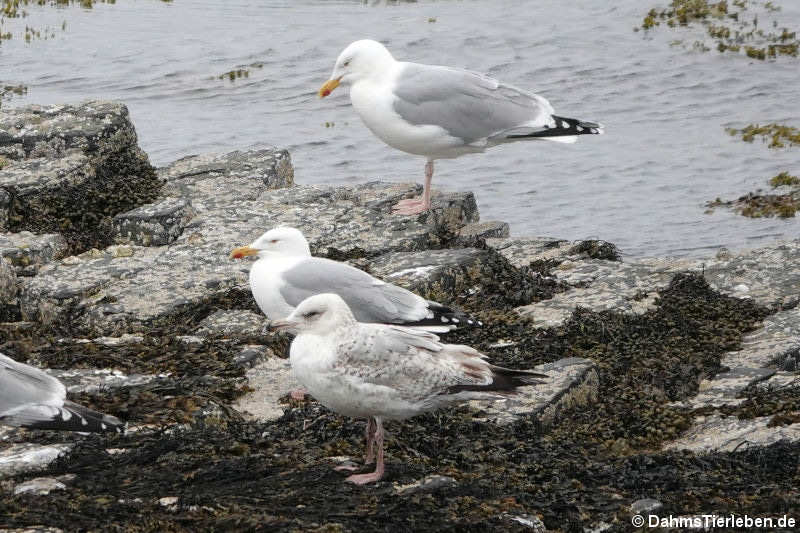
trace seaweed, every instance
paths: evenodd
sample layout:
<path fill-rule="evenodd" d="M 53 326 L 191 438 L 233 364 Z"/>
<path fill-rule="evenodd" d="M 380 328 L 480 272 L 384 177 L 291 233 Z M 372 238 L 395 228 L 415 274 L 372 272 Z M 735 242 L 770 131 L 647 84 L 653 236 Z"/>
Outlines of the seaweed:
<path fill-rule="evenodd" d="M 729 4 L 727 0 L 716 1 L 702 0 L 673 0 L 667 8 L 651 8 L 643 18 L 641 26 L 634 28 L 635 31 L 643 30 L 647 31 L 664 24 L 670 27 L 685 27 L 699 24 L 705 28 L 707 34 L 716 45 L 715 48 L 720 52 L 743 53 L 747 57 L 760 60 L 773 59 L 779 56 L 797 57 L 800 47 L 800 42 L 796 37 L 796 32 L 783 27 L 779 33 L 765 31 L 759 27 L 759 13 L 748 16 L 753 10 L 763 10 L 767 15 L 781 10 L 772 2 L 763 3 L 756 0 L 735 0 Z M 712 49 L 702 41 L 694 41 L 692 50 L 705 52 Z M 774 21 L 773 26 L 777 28 L 778 22 Z"/>
<path fill-rule="evenodd" d="M 493 426 L 475 419 L 478 413 L 461 406 L 389 424 L 387 481 L 366 487 L 347 485 L 328 457 L 359 455 L 363 450 L 363 422 L 335 415 L 313 401 L 291 402 L 279 420 L 263 423 L 249 422 L 207 400 L 200 416 L 181 416 L 192 411 L 183 404 L 199 405 L 214 390 L 222 405 L 230 398 L 202 375 L 237 377 L 231 365 L 232 342 L 214 342 L 191 353 L 180 353 L 179 344 L 164 339 L 114 349 L 114 357 L 139 370 L 171 370 L 182 378 L 129 393 L 107 392 L 79 398 L 118 413 L 127 408 L 132 417 L 157 427 L 123 436 L 80 436 L 74 449 L 51 465 L 45 476 L 76 475 L 65 491 L 53 492 L 46 497 L 7 494 L 0 502 L 5 527 L 25 527 L 40 524 L 71 530 L 178 531 L 409 530 L 522 531 L 526 526 L 509 518 L 530 513 L 552 530 L 575 531 L 606 521 L 615 532 L 629 530 L 628 503 L 645 496 L 660 499 L 669 514 L 796 514 L 800 511 L 800 443 L 779 443 L 768 447 L 702 455 L 659 449 L 692 421 L 692 412 L 664 406 L 666 402 L 694 395 L 701 379 L 719 371 L 721 355 L 738 347 L 743 334 L 753 329 L 768 312 L 750 301 L 719 295 L 698 275 L 679 275 L 659 296 L 656 308 L 641 316 L 581 310 L 560 327 L 536 331 L 525 320 L 505 311 L 487 311 L 485 327 L 454 332 L 447 340 L 472 344 L 488 352 L 493 362 L 523 368 L 573 355 L 595 360 L 600 389 L 596 403 L 563 411 L 552 427 L 544 430 L 534 419 L 523 417 L 508 426 Z M 47 362 L 108 364 L 109 348 L 100 346 L 79 361 L 77 345 L 62 354 L 38 346 L 34 351 Z M 398 494 L 394 483 L 407 484 L 433 473 L 452 477 L 456 482 L 433 490 Z M 774 417 L 791 417 L 795 405 L 773 403 Z M 490 348 L 497 338 L 515 339 L 516 345 Z M 172 405 L 159 404 L 155 398 L 173 396 Z M 181 421 L 181 425 L 158 430 L 157 426 Z"/>

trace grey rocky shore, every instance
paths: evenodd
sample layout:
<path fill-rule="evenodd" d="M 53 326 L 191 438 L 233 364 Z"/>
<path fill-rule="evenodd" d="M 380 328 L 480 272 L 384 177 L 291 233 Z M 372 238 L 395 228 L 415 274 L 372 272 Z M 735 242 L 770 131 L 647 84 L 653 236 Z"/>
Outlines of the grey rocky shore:
<path fill-rule="evenodd" d="M 289 152 L 279 148 L 191 156 L 154 170 L 137 144 L 135 132 L 124 104 L 91 101 L 80 105 L 36 106 L 0 111 L 0 351 L 35 364 L 51 365 L 41 354 L 84 354 L 51 370 L 73 393 L 96 399 L 126 390 L 151 392 L 180 376 L 155 365 L 141 368 L 113 358 L 141 350 L 156 335 L 170 338 L 171 357 L 199 353 L 211 346 L 231 355 L 241 393 L 228 401 L 217 398 L 196 409 L 196 417 L 171 422 L 176 429 L 212 417 L 232 416 L 263 425 L 311 409 L 285 399 L 294 386 L 285 356 L 286 338 L 274 338 L 252 300 L 247 283 L 248 264 L 229 259 L 229 252 L 278 224 L 296 226 L 306 235 L 315 254 L 349 262 L 377 276 L 431 297 L 457 302 L 488 292 L 497 280 L 507 280 L 504 294 L 492 293 L 486 305 L 526 321 L 530 336 L 567 326 L 576 311 L 644 316 L 658 307 L 662 294 L 681 276 L 696 274 L 717 294 L 748 300 L 764 310 L 765 318 L 721 359 L 719 371 L 698 377 L 697 394 L 676 400 L 664 397 L 664 408 L 694 411 L 691 426 L 660 442 L 658 451 L 685 450 L 698 454 L 730 452 L 800 440 L 798 401 L 787 401 L 782 423 L 775 423 L 775 412 L 743 418 L 736 411 L 752 392 L 798 390 L 800 381 L 800 240 L 694 260 L 621 258 L 612 244 L 595 241 L 572 242 L 550 237 L 511 237 L 507 223 L 481 220 L 472 192 L 435 192 L 432 212 L 416 217 L 392 216 L 392 203 L 421 191 L 416 184 L 371 182 L 353 186 L 305 185 L 296 183 Z M 596 402 L 602 390 L 596 361 L 589 357 L 564 357 L 531 366 L 552 376 L 546 385 L 523 390 L 518 396 L 488 405 L 476 403 L 467 408 L 477 423 L 494 428 L 532 420 L 545 433 L 567 413 Z M 46 494 L 70 489 L 74 476 L 41 473 L 59 457 L 69 458 L 75 439 L 0 427 L 0 494 L 42 494 L 39 505 L 48 506 Z M 429 473 L 391 489 L 409 499 L 465 482 L 450 471 Z M 492 511 L 507 528 L 545 528 L 536 510 Z M 132 434 L 148 440 L 168 426 L 148 420 L 131 420 Z M 486 346 L 499 350 L 520 344 L 521 338 L 488 338 Z M 180 488 L 165 491 L 159 507 L 178 506 Z M 612 527 L 598 518 L 587 517 L 585 527 Z M 356 460 L 331 453 L 330 462 Z M 213 371 L 196 379 L 218 380 Z M 546 295 L 530 288 L 549 286 Z"/>

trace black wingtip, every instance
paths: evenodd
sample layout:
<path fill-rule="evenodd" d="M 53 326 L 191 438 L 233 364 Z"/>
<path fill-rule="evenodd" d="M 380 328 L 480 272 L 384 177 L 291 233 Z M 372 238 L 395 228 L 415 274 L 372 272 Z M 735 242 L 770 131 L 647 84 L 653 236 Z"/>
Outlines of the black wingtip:
<path fill-rule="evenodd" d="M 548 375 L 524 370 L 515 370 L 491 365 L 492 383 L 485 385 L 457 385 L 449 387 L 446 392 L 448 394 L 455 394 L 459 392 L 469 391 L 480 392 L 492 392 L 512 395 L 516 392 L 518 387 L 540 384 L 549 377 Z"/>
<path fill-rule="evenodd" d="M 127 424 L 115 417 L 101 413 L 72 402 L 66 402 L 53 417 L 47 420 L 39 420 L 26 423 L 24 427 L 34 429 L 100 433 L 117 433 L 124 434 L 127 429 Z"/>
<path fill-rule="evenodd" d="M 554 126 L 545 125 L 543 130 L 527 133 L 513 135 L 509 135 L 508 138 L 524 138 L 528 137 L 533 138 L 560 137 L 565 137 L 590 134 L 595 135 L 604 133 L 604 127 L 599 123 L 552 115 Z"/>

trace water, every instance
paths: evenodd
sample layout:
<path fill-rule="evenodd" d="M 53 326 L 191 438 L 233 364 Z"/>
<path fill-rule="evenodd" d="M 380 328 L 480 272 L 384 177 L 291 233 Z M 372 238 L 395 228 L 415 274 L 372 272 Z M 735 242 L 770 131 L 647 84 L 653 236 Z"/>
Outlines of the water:
<path fill-rule="evenodd" d="M 367 4 L 355 1 L 180 0 L 167 4 L 152 0 L 119 0 L 115 6 L 99 5 L 92 10 L 29 7 L 31 18 L 6 22 L 11 30 L 26 25 L 57 27 L 56 38 L 27 44 L 17 37 L 0 45 L 0 76 L 4 83 L 25 83 L 30 91 L 10 104 L 55 103 L 96 98 L 123 100 L 130 108 L 142 146 L 159 166 L 188 154 L 274 144 L 291 150 L 298 183 L 352 183 L 373 179 L 422 182 L 424 160 L 386 147 L 363 126 L 350 105 L 344 89 L 321 101 L 315 91 L 328 78 L 337 54 L 352 40 L 369 37 L 383 41 L 398 59 L 466 67 L 543 94 L 560 114 L 605 123 L 607 135 L 581 138 L 577 144 L 519 143 L 437 164 L 434 187 L 475 191 L 483 218 L 509 221 L 513 235 L 546 235 L 569 239 L 601 238 L 616 243 L 627 256 L 695 256 L 712 254 L 720 246 L 738 250 L 800 235 L 800 219 L 747 219 L 723 209 L 704 215 L 704 203 L 717 197 L 733 198 L 766 185 L 766 179 L 784 170 L 798 174 L 797 150 L 769 150 L 762 143 L 746 144 L 729 136 L 723 128 L 778 121 L 800 126 L 800 58 L 765 62 L 712 52 L 699 53 L 668 45 L 675 38 L 692 42 L 702 34 L 702 29 L 657 30 L 649 36 L 632 31 L 653 2 L 577 0 L 498 0 Z M 788 28 L 800 28 L 800 2 L 785 2 L 776 17 Z M 236 82 L 215 78 L 237 66 L 264 63 Z"/>

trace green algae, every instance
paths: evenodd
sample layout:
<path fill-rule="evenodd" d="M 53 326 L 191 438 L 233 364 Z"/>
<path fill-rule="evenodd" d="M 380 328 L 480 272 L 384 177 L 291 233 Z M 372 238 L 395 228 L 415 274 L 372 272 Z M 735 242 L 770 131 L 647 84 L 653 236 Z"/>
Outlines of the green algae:
<path fill-rule="evenodd" d="M 2 108 L 2 104 L 4 100 L 8 101 L 15 96 L 22 96 L 27 94 L 28 89 L 25 85 L 19 84 L 17 85 L 8 85 L 0 86 L 0 108 Z"/>
<path fill-rule="evenodd" d="M 708 209 L 706 213 L 711 213 L 717 207 L 724 207 L 733 209 L 737 213 L 750 218 L 793 218 L 800 209 L 800 179 L 784 170 L 767 181 L 773 190 L 783 186 L 790 190 L 780 193 L 765 193 L 759 189 L 741 196 L 735 200 L 724 200 L 718 198 L 705 204 Z M 752 143 L 758 138 L 771 149 L 777 149 L 800 145 L 800 130 L 796 127 L 775 123 L 765 125 L 751 124 L 740 129 L 736 128 L 725 129 L 731 136 L 740 137 L 744 142 Z"/>
<path fill-rule="evenodd" d="M 718 51 L 741 54 L 754 59 L 763 60 L 786 56 L 796 57 L 800 51 L 800 42 L 796 37 L 796 33 L 784 27 L 779 32 L 765 31 L 763 23 L 759 24 L 759 13 L 763 16 L 777 12 L 781 9 L 772 2 L 763 3 L 755 0 L 735 0 L 729 4 L 726 0 L 716 2 L 705 0 L 673 0 L 666 8 L 653 8 L 648 11 L 637 30 L 651 30 L 663 24 L 670 27 L 703 26 Z M 702 41 L 695 41 L 692 46 L 694 50 L 704 52 L 712 49 Z M 778 22 L 773 20 L 773 26 L 777 28 Z"/>
<path fill-rule="evenodd" d="M 7 159 L 3 157 L 0 157 L 0 170 L 1 170 L 9 163 Z"/>
<path fill-rule="evenodd" d="M 785 186 L 796 186 L 800 185 L 800 179 L 795 176 L 791 175 L 784 171 L 775 176 L 769 180 L 769 184 L 774 188 Z"/>
<path fill-rule="evenodd" d="M 726 131 L 732 136 L 740 136 L 743 141 L 751 143 L 757 138 L 760 138 L 764 143 L 768 143 L 768 148 L 784 148 L 788 146 L 793 146 L 800 145 L 800 129 L 793 126 L 789 126 L 784 124 L 772 123 L 766 125 L 752 124 L 748 125 L 741 129 L 733 128 L 727 128 Z"/>
<path fill-rule="evenodd" d="M 226 79 L 232 82 L 236 81 L 238 79 L 248 78 L 250 75 L 251 69 L 256 68 L 258 69 L 263 68 L 263 63 L 256 62 L 245 66 L 240 66 L 233 69 L 217 76 L 217 79 L 221 80 Z"/>
<path fill-rule="evenodd" d="M 729 207 L 739 214 L 751 218 L 769 218 L 773 217 L 784 218 L 792 218 L 800 208 L 800 187 L 797 190 L 783 194 L 771 194 L 758 191 L 748 193 L 735 200 L 725 201 L 719 198 L 705 204 L 711 213 L 715 207 Z"/>

